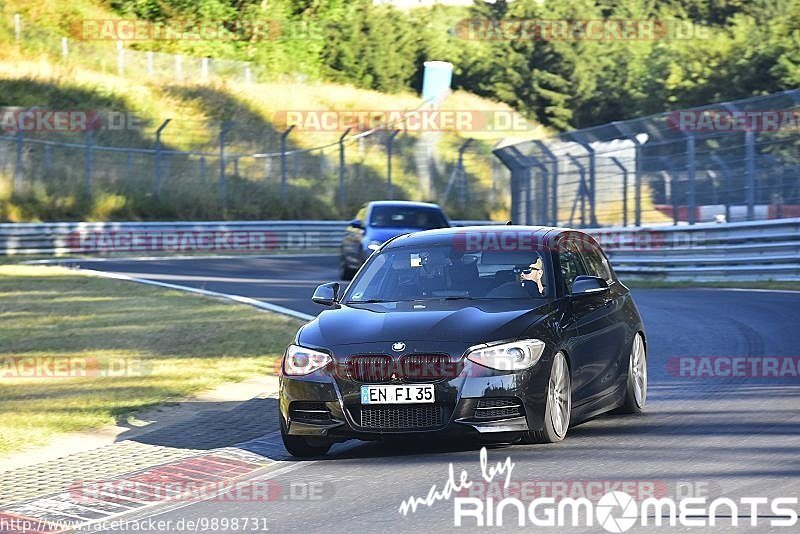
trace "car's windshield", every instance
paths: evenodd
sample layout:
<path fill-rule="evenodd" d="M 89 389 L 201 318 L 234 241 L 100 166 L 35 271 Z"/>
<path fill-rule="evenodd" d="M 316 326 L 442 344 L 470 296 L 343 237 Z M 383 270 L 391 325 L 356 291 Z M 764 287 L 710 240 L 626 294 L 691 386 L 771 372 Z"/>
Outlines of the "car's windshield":
<path fill-rule="evenodd" d="M 450 299 L 530 299 L 548 297 L 550 291 L 548 262 L 540 253 L 533 251 L 489 251 L 465 252 L 450 244 L 424 247 L 403 247 L 391 248 L 375 255 L 348 290 L 344 300 L 350 303 L 410 301 L 415 300 Z"/>
<path fill-rule="evenodd" d="M 369 225 L 374 227 L 383 228 L 410 228 L 429 229 L 446 227 L 448 225 L 441 211 L 432 208 L 410 207 L 385 205 L 383 206 L 374 206 L 371 211 Z"/>

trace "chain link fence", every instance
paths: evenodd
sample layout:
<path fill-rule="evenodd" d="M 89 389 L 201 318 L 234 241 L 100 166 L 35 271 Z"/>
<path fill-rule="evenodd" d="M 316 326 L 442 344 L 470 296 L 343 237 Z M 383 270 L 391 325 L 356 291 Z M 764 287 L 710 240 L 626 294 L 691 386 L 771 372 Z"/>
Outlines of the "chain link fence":
<path fill-rule="evenodd" d="M 698 222 L 768 219 L 800 216 L 800 89 L 668 113 L 568 132 L 542 141 L 529 141 L 500 148 L 494 152 L 511 171 L 512 218 L 515 222 L 589 227 L 662 223 L 691 224 Z"/>
<path fill-rule="evenodd" d="M 167 124 L 157 136 L 148 132 L 28 132 L 0 135 L 0 182 L 5 182 L 19 211 L 12 219 L 31 220 L 30 214 L 47 212 L 51 220 L 94 220 L 142 218 L 151 220 L 280 219 L 345 219 L 351 217 L 363 202 L 380 199 L 402 199 L 436 201 L 443 205 L 451 217 L 481 219 L 507 211 L 509 172 L 493 157 L 491 143 L 461 139 L 451 134 L 434 135 L 379 129 L 365 134 L 342 135 L 340 141 L 306 149 L 293 143 L 291 131 L 275 132 L 266 123 L 261 130 L 250 126 L 239 129 L 236 123 L 226 123 L 195 133 L 188 129 L 198 124 L 177 119 Z M 208 140 L 196 150 L 176 150 L 169 141 L 171 130 L 180 136 L 205 136 Z M 155 131 L 157 125 L 145 125 Z"/>

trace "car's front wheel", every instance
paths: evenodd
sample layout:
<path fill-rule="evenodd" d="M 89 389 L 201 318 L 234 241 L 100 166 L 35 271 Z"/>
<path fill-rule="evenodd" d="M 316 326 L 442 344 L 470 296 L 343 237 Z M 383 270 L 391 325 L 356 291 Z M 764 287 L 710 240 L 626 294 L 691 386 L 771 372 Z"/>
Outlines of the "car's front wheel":
<path fill-rule="evenodd" d="M 624 413 L 641 413 L 644 409 L 646 403 L 648 379 L 647 372 L 646 346 L 640 333 L 636 333 L 633 340 L 631 350 L 629 357 L 629 363 L 625 401 L 620 411 Z"/>
<path fill-rule="evenodd" d="M 567 433 L 570 424 L 572 399 L 570 370 L 563 353 L 559 352 L 554 357 L 548 384 L 547 397 L 544 416 L 544 429 L 536 431 L 529 431 L 525 437 L 525 441 L 531 443 L 553 443 L 563 440 Z"/>
<path fill-rule="evenodd" d="M 283 443 L 288 452 L 295 457 L 308 457 L 321 456 L 326 454 L 330 448 L 331 444 L 322 442 L 317 443 L 313 443 L 307 438 L 300 436 L 295 436 L 289 435 L 282 417 L 281 416 L 280 430 Z"/>

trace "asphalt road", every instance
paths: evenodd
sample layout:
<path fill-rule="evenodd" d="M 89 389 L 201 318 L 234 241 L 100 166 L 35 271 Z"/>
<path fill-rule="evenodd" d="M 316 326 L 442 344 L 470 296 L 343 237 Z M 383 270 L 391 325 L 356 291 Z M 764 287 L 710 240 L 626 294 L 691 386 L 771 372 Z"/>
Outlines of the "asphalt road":
<path fill-rule="evenodd" d="M 492 446 L 487 450 L 490 465 L 510 457 L 514 464 L 511 480 L 552 488 L 593 489 L 592 483 L 628 482 L 627 486 L 606 489 L 637 489 L 646 495 L 654 487 L 657 495 L 728 497 L 736 501 L 743 497 L 799 497 L 800 487 L 800 378 L 705 378 L 677 377 L 667 366 L 681 356 L 767 357 L 800 355 L 800 293 L 758 291 L 665 289 L 633 291 L 648 331 L 650 384 L 648 410 L 641 416 L 603 416 L 573 428 L 564 442 L 554 445 Z M 402 501 L 410 496 L 424 498 L 433 484 L 441 491 L 448 477 L 448 463 L 453 463 L 457 479 L 462 468 L 477 490 L 481 475 L 478 444 L 432 444 L 419 440 L 409 443 L 350 443 L 336 446 L 329 457 L 312 461 L 295 461 L 281 456 L 273 471 L 258 476 L 280 483 L 284 497 L 272 502 L 198 502 L 178 508 L 151 509 L 147 514 L 157 520 L 173 520 L 170 531 L 191 531 L 177 528 L 177 521 L 244 518 L 259 519 L 258 530 L 274 532 L 436 532 L 454 529 L 453 497 L 423 506 L 403 517 L 398 511 Z M 312 314 L 321 310 L 308 299 L 315 284 L 336 279 L 336 258 L 275 256 L 262 258 L 81 262 L 81 266 L 253 297 Z M 664 527 L 658 531 L 797 531 L 795 527 L 770 527 L 769 518 L 760 518 L 757 527 L 748 527 L 749 519 L 739 519 L 740 527 L 731 528 L 731 518 L 720 518 L 717 527 Z M 605 532 L 595 521 L 592 527 L 538 528 L 527 522 L 527 531 Z M 325 488 L 321 498 L 303 498 L 306 489 Z M 466 518 L 462 531 L 477 531 L 475 518 Z M 515 524 L 516 512 L 506 510 L 506 524 Z M 629 532 L 653 531 L 637 523 Z M 750 508 L 742 506 L 737 514 L 747 517 Z M 253 529 L 252 523 L 239 526 L 238 531 Z M 773 515 L 769 508 L 760 507 L 760 514 Z M 725 507 L 719 514 L 731 516 Z"/>

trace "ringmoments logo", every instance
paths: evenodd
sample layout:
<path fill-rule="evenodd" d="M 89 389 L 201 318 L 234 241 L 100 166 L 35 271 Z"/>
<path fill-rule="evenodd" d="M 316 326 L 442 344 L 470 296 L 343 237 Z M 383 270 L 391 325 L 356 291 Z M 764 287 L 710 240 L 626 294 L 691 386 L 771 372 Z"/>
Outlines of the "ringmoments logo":
<path fill-rule="evenodd" d="M 530 493 L 521 493 L 514 490 L 512 475 L 515 464 L 510 457 L 493 465 L 489 462 L 486 447 L 480 450 L 480 478 L 473 479 L 465 468 L 457 476 L 451 462 L 448 467 L 447 479 L 442 486 L 432 485 L 425 497 L 409 497 L 401 503 L 398 511 L 403 516 L 415 513 L 422 507 L 432 507 L 443 501 L 452 500 L 454 527 L 468 527 L 517 526 L 521 527 L 558 528 L 566 526 L 601 527 L 607 532 L 622 533 L 636 526 L 704 527 L 715 526 L 719 523 L 734 527 L 745 526 L 795 527 L 798 521 L 798 497 L 743 497 L 736 500 L 722 496 L 712 498 L 707 494 L 692 491 L 687 495 L 684 485 L 678 485 L 675 497 L 663 496 L 663 487 L 656 481 L 617 481 L 607 485 L 608 481 L 576 481 L 565 485 L 573 489 L 567 497 L 562 491 L 557 497 L 552 491 L 553 481 L 537 485 L 532 498 Z M 596 499 L 571 495 L 590 494 L 589 488 L 608 487 L 610 489 Z M 501 492 L 488 496 L 485 490 L 497 485 Z M 639 500 L 625 491 L 633 489 Z"/>

